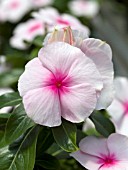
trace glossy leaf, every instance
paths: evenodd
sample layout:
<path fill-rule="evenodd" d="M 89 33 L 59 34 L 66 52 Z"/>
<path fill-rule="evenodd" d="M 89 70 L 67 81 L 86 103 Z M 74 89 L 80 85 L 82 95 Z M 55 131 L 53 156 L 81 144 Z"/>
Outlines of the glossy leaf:
<path fill-rule="evenodd" d="M 45 151 L 53 144 L 54 140 L 51 130 L 52 129 L 45 128 L 47 127 L 42 127 L 42 129 L 39 134 L 37 142 L 37 157 L 38 157 L 44 153 L 44 151 Z"/>
<path fill-rule="evenodd" d="M 42 157 L 42 159 L 38 160 L 36 160 L 36 165 L 43 168 L 51 170 L 59 170 L 60 167 L 59 162 L 56 158 L 48 154 L 44 154 Z"/>
<path fill-rule="evenodd" d="M 18 93 L 19 92 L 14 92 L 10 93 L 7 93 L 0 96 L 0 108 L 1 108 L 8 106 L 16 106 L 16 105 L 21 103 L 22 100 Z"/>
<path fill-rule="evenodd" d="M 24 109 L 22 104 L 16 108 L 11 115 L 8 120 L 7 122 L 6 120 L 6 125 L 4 129 L 3 136 L 0 140 L 0 147 L 2 147 L 6 145 L 10 144 L 24 133 L 26 130 L 35 125 L 35 123 L 29 118 L 27 116 Z M 4 143 L 3 141 L 4 138 Z"/>
<path fill-rule="evenodd" d="M 58 145 L 64 150 L 68 152 L 72 152 L 77 150 L 78 149 L 76 143 L 76 137 L 77 129 L 75 125 L 75 124 L 72 123 L 65 120 L 64 119 L 61 125 L 62 126 L 52 128 L 54 138 Z"/>
<path fill-rule="evenodd" d="M 99 133 L 105 137 L 108 137 L 110 134 L 115 132 L 115 128 L 113 124 L 110 120 L 109 118 L 105 117 L 102 113 L 98 112 L 94 112 L 96 113 L 93 113 L 90 117 L 93 122 L 95 125 L 96 129 Z"/>
<path fill-rule="evenodd" d="M 6 72 L 5 72 L 1 74 L 0 75 L 0 87 L 8 87 L 14 84 L 15 83 L 17 83 L 19 76 L 23 73 L 23 69 L 13 69 L 13 70 Z"/>
<path fill-rule="evenodd" d="M 32 128 L 28 130 L 28 131 L 20 141 L 18 146 L 8 147 L 8 146 L 4 148 L 0 149 L 0 169 L 3 170 L 33 170 L 35 162 L 36 149 L 36 145 L 38 133 L 39 128 L 37 127 L 32 127 Z M 32 141 L 31 143 L 29 142 Z"/>

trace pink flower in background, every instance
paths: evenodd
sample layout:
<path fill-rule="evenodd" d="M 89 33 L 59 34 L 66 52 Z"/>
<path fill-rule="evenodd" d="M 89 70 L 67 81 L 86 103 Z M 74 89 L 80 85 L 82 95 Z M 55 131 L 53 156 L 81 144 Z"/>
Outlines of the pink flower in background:
<path fill-rule="evenodd" d="M 89 58 L 94 62 L 102 78 L 103 83 L 103 87 L 102 90 L 97 91 L 97 97 L 98 99 L 96 109 L 98 110 L 102 109 L 106 109 L 111 103 L 113 99 L 113 79 L 114 73 L 113 69 L 112 56 L 112 52 L 110 46 L 106 43 L 98 39 L 90 38 L 88 38 L 87 33 L 88 32 L 83 33 L 85 32 L 77 31 L 78 30 L 72 31 L 69 26 L 66 30 L 66 28 L 57 30 L 55 27 L 55 30 L 53 32 L 48 34 L 45 39 L 44 45 L 56 41 L 64 41 L 72 45 L 77 47 Z"/>
<path fill-rule="evenodd" d="M 53 0 L 30 0 L 31 4 L 32 2 L 33 7 L 41 7 L 52 4 L 53 2 Z"/>
<path fill-rule="evenodd" d="M 25 66 L 25 72 L 21 76 L 19 80 L 18 87 L 20 94 L 23 98 L 23 102 L 27 115 L 38 124 L 49 126 L 49 127 L 58 126 L 61 124 L 61 117 L 69 121 L 78 123 L 84 121 L 92 112 L 95 109 L 97 101 L 97 91 L 99 92 L 103 87 L 101 75 L 97 69 L 95 63 L 90 59 L 79 49 L 68 44 L 64 42 L 54 42 L 47 45 L 39 51 L 39 57 L 32 60 Z"/>
<path fill-rule="evenodd" d="M 97 1 L 91 0 L 74 0 L 70 2 L 69 3 L 69 8 L 74 15 L 80 16 L 91 17 L 91 18 L 95 16 L 99 11 L 99 5 Z"/>
<path fill-rule="evenodd" d="M 26 22 L 22 23 L 21 23 L 15 28 L 13 37 L 11 37 L 10 42 L 11 46 L 18 49 L 25 49 L 29 46 L 24 42 L 24 40 L 30 42 L 37 36 L 39 35 L 43 35 L 45 31 L 44 25 L 43 25 L 42 21 L 34 19 L 31 19 Z"/>
<path fill-rule="evenodd" d="M 80 145 L 79 143 L 80 150 L 70 154 L 73 157 L 82 165 L 89 170 L 128 170 L 128 138 L 125 136 L 118 134 L 117 135 L 116 133 L 109 136 L 108 139 L 101 138 L 99 139 L 93 136 L 89 136 L 81 140 Z"/>
<path fill-rule="evenodd" d="M 0 88 L 0 96 L 7 93 L 13 92 L 14 91 L 10 88 Z M 1 109 L 0 110 L 0 114 L 7 113 L 11 110 L 12 107 L 8 106 L 10 107 L 5 107 Z"/>
<path fill-rule="evenodd" d="M 115 97 L 112 103 L 108 108 L 107 110 L 109 113 L 114 124 L 115 124 L 117 132 L 128 136 L 128 78 L 124 77 L 117 77 L 114 82 L 115 88 Z"/>
<path fill-rule="evenodd" d="M 68 27 L 66 26 L 71 26 L 72 29 L 77 29 L 81 30 L 88 33 L 87 34 L 88 36 L 90 32 L 88 27 L 85 26 L 80 23 L 80 21 L 76 18 L 68 14 L 59 14 L 59 12 L 54 8 L 52 8 L 48 7 L 50 8 L 41 9 L 37 12 L 34 12 L 32 15 L 36 18 L 41 20 L 45 23 L 46 23 L 48 27 L 48 31 L 53 31 L 53 30 L 55 26 L 59 28 Z"/>
<path fill-rule="evenodd" d="M 4 21 L 3 22 L 7 21 L 14 22 L 18 22 L 29 10 L 30 12 L 31 6 L 31 5 L 29 1 L 30 0 L 2 0 L 0 3 L 0 21 Z"/>

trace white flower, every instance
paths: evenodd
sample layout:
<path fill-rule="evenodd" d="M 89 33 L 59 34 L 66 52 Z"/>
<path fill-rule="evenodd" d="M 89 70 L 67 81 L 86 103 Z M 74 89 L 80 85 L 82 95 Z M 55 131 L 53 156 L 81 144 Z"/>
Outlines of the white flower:
<path fill-rule="evenodd" d="M 98 12 L 99 10 L 99 6 L 98 2 L 97 2 L 93 0 L 74 0 L 70 2 L 69 3 L 69 7 L 73 14 L 77 16 L 83 16 L 91 18 L 95 16 Z"/>
<path fill-rule="evenodd" d="M 78 29 L 82 31 L 87 32 L 88 36 L 90 32 L 88 27 L 85 26 L 81 24 L 79 20 L 76 18 L 68 14 L 59 14 L 59 12 L 54 8 L 52 8 L 48 7 L 50 8 L 40 9 L 38 13 L 37 11 L 31 14 L 36 18 L 42 20 L 46 25 L 47 23 L 48 29 L 48 31 L 53 31 L 53 29 L 56 25 L 57 28 L 61 28 L 69 26 L 73 29 Z"/>
<path fill-rule="evenodd" d="M 88 136 L 81 140 L 79 144 L 80 150 L 70 154 L 72 156 L 81 164 L 86 168 L 89 170 L 128 170 L 128 137 L 118 134 L 114 133 L 116 134 L 112 134 L 107 138 L 109 139 L 102 138 L 98 138 L 94 136 Z"/>
<path fill-rule="evenodd" d="M 29 0 L 2 0 L 0 3 L 0 21 L 9 21 L 13 23 L 18 22 L 29 10 L 30 12 L 31 6 L 31 2 L 30 4 Z"/>
<path fill-rule="evenodd" d="M 45 31 L 44 25 L 43 25 L 42 21 L 35 19 L 31 19 L 26 22 L 22 23 L 21 23 L 15 28 L 13 37 L 10 39 L 10 43 L 12 47 L 19 49 L 25 49 L 29 46 L 23 41 L 25 40 L 29 42 L 31 42 L 35 37 L 39 35 L 43 35 Z"/>
<path fill-rule="evenodd" d="M 115 97 L 112 103 L 108 108 L 107 110 L 109 113 L 114 124 L 115 124 L 117 132 L 128 136 L 128 78 L 124 77 L 117 77 L 117 79 L 116 77 L 114 81 L 115 89 Z"/>
<path fill-rule="evenodd" d="M 36 8 L 37 7 L 41 7 L 49 5 L 53 3 L 53 0 L 30 0 L 30 2 L 31 2 L 33 7 Z"/>

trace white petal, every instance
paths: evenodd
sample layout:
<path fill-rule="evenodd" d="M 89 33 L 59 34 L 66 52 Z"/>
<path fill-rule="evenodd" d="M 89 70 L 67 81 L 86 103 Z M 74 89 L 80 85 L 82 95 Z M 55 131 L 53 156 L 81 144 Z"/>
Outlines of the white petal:
<path fill-rule="evenodd" d="M 111 49 L 108 44 L 102 42 L 102 41 L 95 39 L 90 39 L 91 38 L 84 40 L 84 41 L 81 47 L 82 51 L 90 58 L 91 58 L 96 65 L 102 77 L 104 87 L 101 93 L 101 95 L 97 104 L 97 108 L 98 110 L 107 108 L 111 103 L 113 99 L 113 73 L 114 75 L 113 69 L 113 65 L 111 60 L 111 56 L 112 54 Z"/>
<path fill-rule="evenodd" d="M 25 72 L 20 76 L 18 84 L 18 89 L 20 93 L 21 96 L 24 96 L 25 95 L 27 91 L 32 90 L 37 88 L 41 88 L 45 86 L 46 86 L 48 78 L 51 76 L 51 72 L 42 66 L 42 64 L 38 58 L 34 58 L 34 59 L 27 63 L 26 67 L 25 68 Z"/>
<path fill-rule="evenodd" d="M 92 113 L 95 108 L 97 99 L 96 98 L 96 94 L 95 89 L 93 89 L 90 85 L 84 84 L 80 85 L 79 85 L 71 87 L 66 87 L 64 88 L 67 92 L 60 94 L 61 107 L 62 111 L 62 116 L 63 118 L 72 122 L 81 122 L 85 120 L 85 118 L 86 118 Z"/>
<path fill-rule="evenodd" d="M 59 126 L 61 123 L 61 115 L 59 99 L 58 95 L 57 95 L 51 91 L 52 90 L 48 88 L 50 87 L 43 87 L 45 88 L 34 89 L 36 90 L 31 90 L 25 94 L 25 95 L 23 98 L 23 102 L 26 112 L 28 116 L 29 117 L 36 123 L 42 125 L 51 127 L 55 126 Z"/>
<path fill-rule="evenodd" d="M 116 79 L 115 77 L 114 83 L 116 92 L 115 93 L 115 97 L 121 101 L 124 102 L 128 101 L 128 79 L 125 77 L 117 77 Z"/>
<path fill-rule="evenodd" d="M 83 126 L 82 131 L 85 132 L 93 128 L 95 128 L 95 126 L 93 122 L 92 123 L 91 119 L 87 118 L 84 123 Z"/>
<path fill-rule="evenodd" d="M 113 122 L 116 128 L 116 132 L 121 133 L 119 134 L 127 135 L 128 137 L 128 129 L 127 131 L 128 127 L 128 117 L 127 113 L 125 116 L 124 112 L 124 108 L 121 102 L 115 99 L 114 100 L 111 105 L 107 108 L 107 110 L 111 117 L 111 119 Z"/>
<path fill-rule="evenodd" d="M 121 164 L 120 160 L 119 162 L 118 162 L 111 166 L 104 166 L 99 169 L 100 170 L 128 170 L 126 168 L 128 165 L 128 163 L 124 164 Z"/>
<path fill-rule="evenodd" d="M 44 66 L 52 72 L 55 73 L 59 70 L 62 74 L 66 74 L 65 75 L 70 77 L 73 81 L 74 82 L 70 85 L 73 86 L 79 84 L 86 83 L 91 84 L 92 87 L 95 87 L 96 90 L 99 91 L 101 90 L 103 86 L 102 82 L 101 77 L 95 65 L 92 60 L 85 56 L 83 52 L 81 50 L 66 43 L 60 42 L 55 42 L 57 43 L 53 43 L 46 46 L 39 51 L 39 57 L 42 62 L 43 66 Z"/>
<path fill-rule="evenodd" d="M 124 136 L 125 135 L 117 134 L 116 133 L 111 135 L 110 135 L 107 141 L 108 148 L 110 152 L 111 153 L 115 155 L 118 160 L 123 161 L 127 161 L 128 159 L 128 137 Z"/>
<path fill-rule="evenodd" d="M 71 156 L 77 160 L 81 165 L 90 170 L 99 170 L 99 167 L 102 165 L 98 163 L 99 158 L 98 160 L 98 158 L 88 154 L 86 154 L 80 151 L 76 151 L 76 152 L 70 154 L 70 156 Z"/>
<path fill-rule="evenodd" d="M 86 137 L 80 141 L 79 146 L 81 151 L 83 151 L 83 152 L 94 156 L 101 157 L 102 159 L 102 154 L 108 155 L 107 143 L 107 139 L 102 139 L 102 138 L 100 139 L 94 136 L 90 136 Z"/>

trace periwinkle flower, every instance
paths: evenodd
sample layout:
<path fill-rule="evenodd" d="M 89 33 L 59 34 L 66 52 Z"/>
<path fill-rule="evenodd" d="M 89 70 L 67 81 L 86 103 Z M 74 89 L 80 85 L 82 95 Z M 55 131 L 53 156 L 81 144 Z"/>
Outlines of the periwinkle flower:
<path fill-rule="evenodd" d="M 102 138 L 98 138 L 94 136 L 88 136 L 81 140 L 79 144 L 80 150 L 70 154 L 73 157 L 82 165 L 89 170 L 128 170 L 128 137 L 124 136 L 125 135 L 118 134 L 114 133 L 116 134 L 112 134 L 107 138 L 109 139 Z"/>
<path fill-rule="evenodd" d="M 61 123 L 61 117 L 71 122 L 78 123 L 84 121 L 93 111 L 99 105 L 104 108 L 110 101 L 111 94 L 108 88 L 103 91 L 105 83 L 105 77 L 111 81 L 112 77 L 106 77 L 114 74 L 111 59 L 111 49 L 107 44 L 102 46 L 102 42 L 99 40 L 92 40 L 93 43 L 86 45 L 86 43 L 84 41 L 81 49 L 73 46 L 74 38 L 70 28 L 69 27 L 64 29 L 64 36 L 58 36 L 60 38 L 59 42 L 53 40 L 56 36 L 52 35 L 52 42 L 49 36 L 48 36 L 46 44 L 39 52 L 38 57 L 32 60 L 26 65 L 25 72 L 20 76 L 18 87 L 20 94 L 23 98 L 23 102 L 27 115 L 37 123 L 43 125 L 52 127 L 55 126 L 59 126 Z M 108 101 L 107 100 L 102 93 L 107 93 L 108 90 L 110 94 Z M 110 86 L 113 84 L 107 81 Z M 64 42 L 60 42 L 61 38 L 62 37 L 63 41 Z M 97 56 L 98 63 L 95 61 Z M 88 53 L 86 53 L 86 48 L 88 49 Z M 100 101 L 102 97 L 104 101 Z M 92 60 L 89 54 L 93 57 Z M 84 42 L 86 47 L 84 48 Z M 96 53 L 94 50 L 96 47 Z M 110 61 L 107 64 L 106 61 Z"/>

